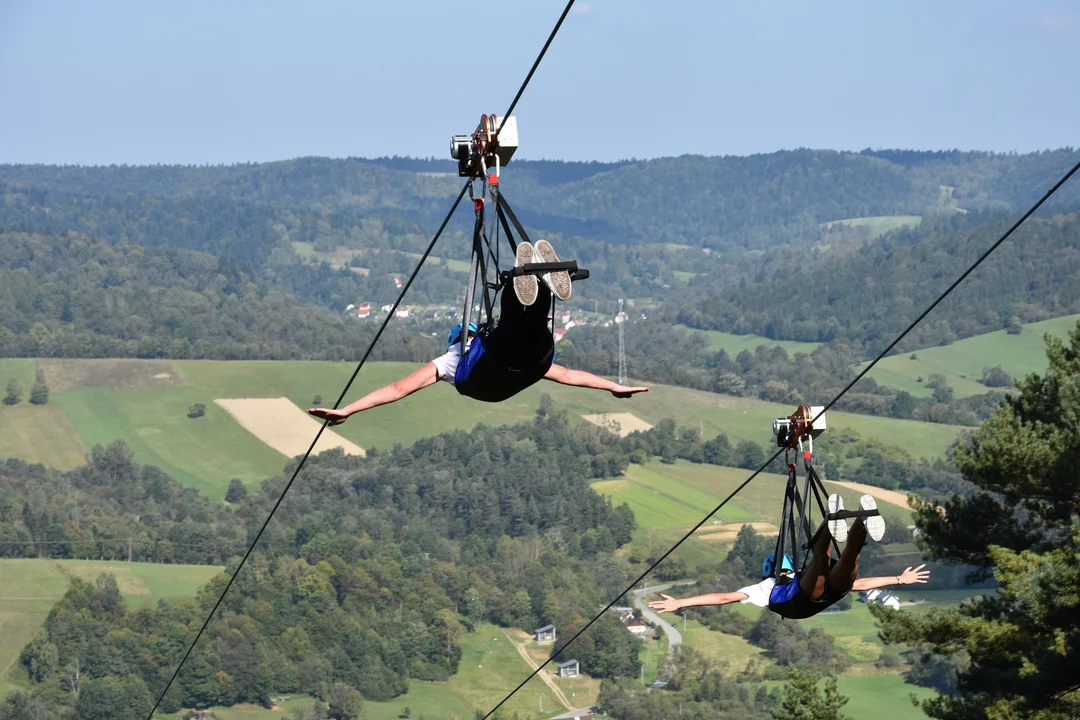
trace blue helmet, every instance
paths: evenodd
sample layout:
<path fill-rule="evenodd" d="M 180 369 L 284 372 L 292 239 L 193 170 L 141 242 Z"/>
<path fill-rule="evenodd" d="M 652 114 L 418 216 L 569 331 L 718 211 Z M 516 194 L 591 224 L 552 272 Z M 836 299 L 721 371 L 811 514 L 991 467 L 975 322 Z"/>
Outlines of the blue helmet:
<path fill-rule="evenodd" d="M 771 554 L 763 561 L 762 572 L 762 577 L 765 578 L 772 576 L 774 567 L 775 558 L 775 554 Z M 783 557 L 781 569 L 790 571 L 794 573 L 795 569 L 791 559 L 786 553 Z"/>
<path fill-rule="evenodd" d="M 463 325 L 462 323 L 458 323 L 450 331 L 447 342 L 447 349 L 450 350 L 456 343 L 460 343 Z M 469 333 L 473 335 L 478 334 L 478 328 L 475 323 L 469 322 Z"/>

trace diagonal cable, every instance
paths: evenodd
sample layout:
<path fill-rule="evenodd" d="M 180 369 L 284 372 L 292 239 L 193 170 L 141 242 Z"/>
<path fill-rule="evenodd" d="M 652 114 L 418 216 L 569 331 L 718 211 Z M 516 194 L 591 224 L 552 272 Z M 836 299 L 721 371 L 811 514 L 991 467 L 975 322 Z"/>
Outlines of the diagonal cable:
<path fill-rule="evenodd" d="M 317 434 L 300 460 L 291 476 L 234 572 L 233 572 L 203 624 L 189 646 L 147 717 L 151 719 L 185 663 L 222 603 L 227 593 L 252 553 L 257 544 L 316 445 L 329 423 L 325 419 Z M 337 409 L 389 323 L 398 307 L 424 264 L 461 201 L 469 185 L 467 182 L 462 188 L 448 213 L 402 289 L 390 310 L 332 408 Z"/>
<path fill-rule="evenodd" d="M 994 243 L 943 292 L 865 368 L 826 405 L 818 415 L 813 418 L 815 420 L 838 401 L 903 339 L 994 251 L 1080 169 L 1079 161 Z"/>
<path fill-rule="evenodd" d="M 325 421 L 300 461 L 236 569 L 229 579 L 209 614 L 146 718 L 151 719 L 197 643 L 213 618 L 240 571 L 246 563 L 264 532 L 327 426 L 329 421 Z M 333 407 L 337 409 L 360 371 L 431 252 L 471 184 L 471 177 L 463 186 L 445 218 L 403 288 Z M 569 0 L 548 38 L 514 97 L 507 114 L 511 113 L 527 87 L 575 1 Z"/>
<path fill-rule="evenodd" d="M 566 648 L 618 602 L 623 597 L 629 593 L 652 572 L 655 568 L 699 529 L 728 502 L 772 463 L 785 449 L 779 448 L 768 459 L 707 515 L 677 541 L 639 576 L 616 598 L 604 608 L 538 667 L 482 718 L 486 720 Z M 942 301 L 997 248 L 1080 169 L 1079 161 L 963 273 L 883 351 L 852 381 L 835 396 L 814 419 L 815 420 L 844 396 L 853 386 Z"/>
<path fill-rule="evenodd" d="M 511 116 L 517 104 L 537 69 L 571 9 L 574 4 L 575 0 L 569 0 L 547 39 L 541 50 L 527 74 L 525 79 L 513 99 L 503 117 L 506 118 Z M 502 128 L 501 124 L 496 129 L 495 138 L 497 141 L 498 135 Z"/>

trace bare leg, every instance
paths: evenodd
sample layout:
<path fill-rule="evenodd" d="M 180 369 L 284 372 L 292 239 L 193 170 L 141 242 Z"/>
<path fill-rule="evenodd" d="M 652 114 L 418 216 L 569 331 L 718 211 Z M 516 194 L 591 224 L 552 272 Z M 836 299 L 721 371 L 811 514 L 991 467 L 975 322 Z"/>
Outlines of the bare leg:
<path fill-rule="evenodd" d="M 860 553 L 866 542 L 867 532 L 862 517 L 856 519 L 849 532 L 848 539 L 837 564 L 829 575 L 829 586 L 831 594 L 836 597 L 850 591 L 858 575 L 858 566 Z"/>
<path fill-rule="evenodd" d="M 823 527 L 813 547 L 811 559 L 808 565 L 804 568 L 799 580 L 801 591 L 812 599 L 817 600 L 823 595 L 831 557 L 831 541 L 832 537 L 827 527 Z"/>

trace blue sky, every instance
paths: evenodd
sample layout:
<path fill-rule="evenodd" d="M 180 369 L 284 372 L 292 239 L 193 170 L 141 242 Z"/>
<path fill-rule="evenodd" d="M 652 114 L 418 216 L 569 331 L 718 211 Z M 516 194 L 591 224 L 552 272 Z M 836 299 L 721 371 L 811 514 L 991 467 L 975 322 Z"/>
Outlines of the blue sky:
<path fill-rule="evenodd" d="M 183 0 L 0 0 L 0 162 L 201 164 L 275 160 L 299 156 L 448 155 L 449 135 L 472 130 L 481 113 L 504 111 L 564 4 L 564 0 L 522 0 L 477 4 L 413 0 L 373 3 L 367 0 Z M 1073 0 L 909 0 L 903 3 L 829 0 L 730 3 L 722 0 L 579 0 L 517 111 L 523 157 L 608 160 L 684 154 L 745 154 L 797 147 L 1030 150 L 1079 145 L 1080 6 Z"/>

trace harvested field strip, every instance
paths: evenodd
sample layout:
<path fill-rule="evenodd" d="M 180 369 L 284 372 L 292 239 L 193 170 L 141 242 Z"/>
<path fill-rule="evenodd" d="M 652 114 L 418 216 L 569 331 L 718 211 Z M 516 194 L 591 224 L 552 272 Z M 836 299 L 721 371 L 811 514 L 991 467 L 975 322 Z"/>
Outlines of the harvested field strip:
<path fill-rule="evenodd" d="M 272 448 L 291 458 L 304 454 L 319 430 L 321 423 L 294 404 L 287 397 L 269 398 L 218 399 L 214 402 L 222 407 L 243 427 Z M 316 454 L 340 447 L 347 454 L 365 456 L 364 450 L 328 428 L 322 434 L 312 453 Z"/>
<path fill-rule="evenodd" d="M 625 437 L 636 431 L 646 431 L 654 427 L 631 413 L 607 413 L 597 414 L 581 415 L 582 419 L 603 428 L 609 428 L 620 437 Z"/>
<path fill-rule="evenodd" d="M 831 484 L 848 488 L 859 492 L 863 494 L 869 494 L 876 498 L 900 507 L 910 511 L 912 509 L 908 501 L 908 497 L 906 493 L 890 490 L 853 482 L 839 481 L 830 481 Z"/>

